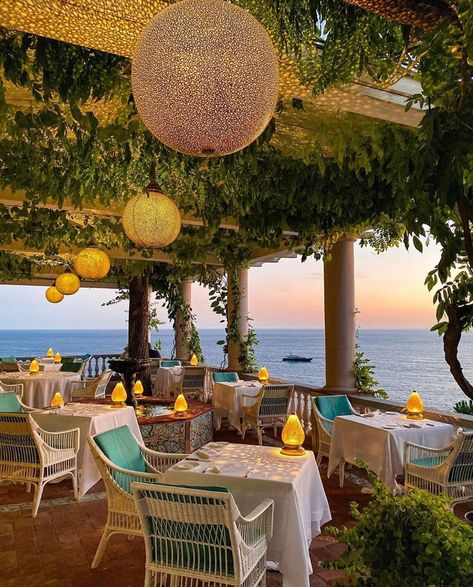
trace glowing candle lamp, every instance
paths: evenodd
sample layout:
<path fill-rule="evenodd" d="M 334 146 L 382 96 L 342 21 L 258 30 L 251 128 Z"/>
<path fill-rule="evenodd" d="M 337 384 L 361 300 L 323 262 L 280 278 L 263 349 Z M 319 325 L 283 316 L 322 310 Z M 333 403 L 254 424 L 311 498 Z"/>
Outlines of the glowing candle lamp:
<path fill-rule="evenodd" d="M 142 396 L 144 392 L 144 388 L 142 383 L 141 380 L 137 380 L 134 385 L 133 387 L 133 391 L 135 395 L 135 396 L 140 397 Z"/>
<path fill-rule="evenodd" d="M 407 417 L 409 419 L 423 419 L 423 412 L 424 406 L 421 398 L 417 391 L 413 391 L 408 400 L 406 404 L 406 410 L 408 414 Z"/>
<path fill-rule="evenodd" d="M 53 397 L 50 406 L 55 409 L 59 409 L 63 407 L 65 402 L 64 401 L 62 397 L 60 392 L 56 392 Z"/>
<path fill-rule="evenodd" d="M 54 352 L 52 348 L 49 348 L 47 352 L 47 357 L 52 358 L 54 354 Z"/>
<path fill-rule="evenodd" d="M 194 353 L 191 358 L 190 361 L 190 365 L 193 366 L 197 366 L 198 364 L 198 359 L 195 353 Z"/>
<path fill-rule="evenodd" d="M 267 367 L 262 367 L 259 372 L 258 374 L 258 378 L 259 382 L 263 383 L 263 384 L 268 382 L 269 380 L 269 374 L 267 369 L 265 368 Z"/>
<path fill-rule="evenodd" d="M 125 388 L 122 382 L 118 382 L 115 386 L 111 396 L 112 402 L 112 408 L 121 408 L 125 407 L 125 402 L 127 395 Z"/>
<path fill-rule="evenodd" d="M 37 359 L 33 359 L 30 364 L 29 367 L 29 371 L 30 375 L 35 375 L 39 372 L 40 368 L 38 362 L 35 360 Z"/>
<path fill-rule="evenodd" d="M 300 456 L 305 454 L 305 450 L 301 447 L 305 438 L 305 434 L 303 428 L 297 415 L 294 413 L 289 416 L 282 431 L 282 439 L 284 446 L 281 450 L 282 454 L 293 456 Z"/>
<path fill-rule="evenodd" d="M 61 357 L 60 353 L 58 351 L 55 355 L 54 359 L 54 363 L 58 364 L 61 363 L 62 358 Z"/>
<path fill-rule="evenodd" d="M 174 415 L 180 417 L 185 416 L 188 408 L 187 402 L 183 394 L 179 394 L 177 398 L 176 399 L 174 406 Z"/>

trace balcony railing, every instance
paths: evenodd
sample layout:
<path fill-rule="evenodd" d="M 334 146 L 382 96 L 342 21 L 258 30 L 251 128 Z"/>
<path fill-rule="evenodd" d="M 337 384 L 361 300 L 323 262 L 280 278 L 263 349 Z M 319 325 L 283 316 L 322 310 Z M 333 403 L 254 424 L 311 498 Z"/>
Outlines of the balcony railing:
<path fill-rule="evenodd" d="M 109 368 L 108 361 L 110 359 L 119 358 L 121 354 L 96 354 L 92 355 L 88 361 L 85 371 L 85 377 L 90 378 L 94 378 L 100 375 L 105 369 Z M 16 357 L 21 366 L 25 367 L 36 357 L 32 356 L 25 356 L 21 357 Z"/>

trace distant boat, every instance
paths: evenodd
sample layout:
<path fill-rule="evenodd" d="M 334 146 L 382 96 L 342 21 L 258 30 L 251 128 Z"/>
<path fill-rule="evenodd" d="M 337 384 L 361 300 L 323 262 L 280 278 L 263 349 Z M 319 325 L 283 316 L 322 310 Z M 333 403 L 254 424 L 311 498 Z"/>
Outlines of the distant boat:
<path fill-rule="evenodd" d="M 311 357 L 305 357 L 291 353 L 286 357 L 285 357 L 281 360 L 285 361 L 300 362 L 311 362 L 313 358 Z"/>

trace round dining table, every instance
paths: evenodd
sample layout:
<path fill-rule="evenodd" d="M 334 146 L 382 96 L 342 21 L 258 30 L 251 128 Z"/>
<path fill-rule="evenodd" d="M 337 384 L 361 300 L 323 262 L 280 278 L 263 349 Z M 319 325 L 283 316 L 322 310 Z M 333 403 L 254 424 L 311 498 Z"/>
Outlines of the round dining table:
<path fill-rule="evenodd" d="M 60 392 L 65 402 L 69 402 L 73 387 L 72 383 L 75 381 L 80 381 L 81 377 L 79 373 L 56 371 L 42 371 L 33 375 L 28 372 L 18 372 L 0 373 L 0 383 L 11 384 L 23 383 L 23 389 L 22 402 L 29 407 L 40 408 L 49 407 L 52 399 L 56 392 Z"/>

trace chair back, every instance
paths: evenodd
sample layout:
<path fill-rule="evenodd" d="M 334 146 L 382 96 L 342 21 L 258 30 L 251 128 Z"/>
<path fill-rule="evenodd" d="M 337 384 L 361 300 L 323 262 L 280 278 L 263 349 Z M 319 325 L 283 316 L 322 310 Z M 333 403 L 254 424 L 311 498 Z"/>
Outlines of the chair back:
<path fill-rule="evenodd" d="M 214 383 L 219 383 L 238 382 L 239 378 L 238 373 L 234 372 L 213 372 L 212 374 L 212 378 Z"/>
<path fill-rule="evenodd" d="M 0 413 L 22 413 L 22 407 L 18 396 L 16 392 L 12 391 L 3 391 L 3 389 L 0 393 Z"/>
<path fill-rule="evenodd" d="M 85 361 L 81 358 L 69 357 L 63 357 L 61 361 L 62 365 L 60 370 L 64 372 L 83 373 L 85 365 Z"/>
<path fill-rule="evenodd" d="M 277 384 L 273 385 L 264 385 L 262 388 L 262 395 L 259 407 L 259 416 L 262 417 L 269 416 L 267 417 L 285 416 L 288 414 L 290 402 L 294 386 L 286 384 Z"/>
<path fill-rule="evenodd" d="M 333 421 L 338 416 L 351 415 L 353 412 L 351 405 L 346 395 L 328 395 L 324 396 L 315 396 L 315 405 L 322 416 L 327 419 Z"/>
<path fill-rule="evenodd" d="M 171 571 L 173 576 L 182 576 L 206 579 L 212 579 L 211 583 L 228 583 L 218 580 L 230 576 L 236 581 L 231 584 L 240 584 L 239 580 L 242 575 L 242 565 L 238 546 L 241 541 L 235 522 L 239 516 L 239 512 L 232 496 L 226 488 L 213 487 L 199 488 L 133 483 L 133 494 L 145 536 L 146 554 L 147 565 L 151 565 L 159 571 Z"/>
<path fill-rule="evenodd" d="M 161 360 L 160 362 L 160 366 L 165 368 L 169 368 L 174 367 L 181 366 L 181 361 L 179 360 Z"/>
<path fill-rule="evenodd" d="M 182 390 L 183 392 L 193 390 L 203 390 L 204 388 L 207 369 L 206 367 L 199 367 L 185 366 L 183 369 Z"/>
<path fill-rule="evenodd" d="M 452 460 L 452 464 L 449 475 L 449 482 L 463 484 L 461 483 L 473 482 L 473 431 L 461 432 L 454 443 L 452 452 L 448 458 Z"/>
<path fill-rule="evenodd" d="M 21 370 L 19 364 L 17 360 L 14 356 L 6 356 L 0 358 L 0 370 L 3 372 L 18 372 Z"/>
<path fill-rule="evenodd" d="M 14 412 L 6 412 L 1 410 L 6 406 L 0 407 L 0 460 L 3 472 L 7 467 L 7 478 L 14 478 L 16 470 L 20 481 L 26 478 L 35 478 L 35 472 L 40 466 L 41 459 L 36 437 L 32 431 L 38 427 L 29 414 Z M 15 462 L 27 466 L 20 468 L 15 468 Z M 8 463 L 12 463 L 10 474 L 8 476 Z M 15 392 L 10 394 L 16 398 Z M 0 394 L 0 396 L 8 394 Z"/>
<path fill-rule="evenodd" d="M 101 398 L 105 397 L 107 386 L 112 376 L 112 369 L 107 369 L 103 371 L 98 380 L 95 390 L 95 398 Z"/>

